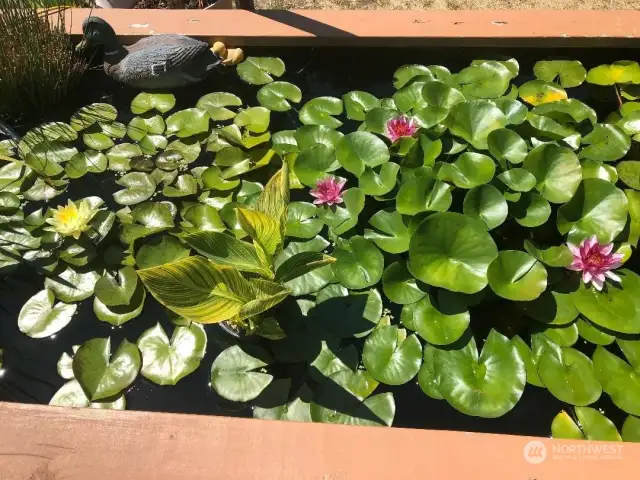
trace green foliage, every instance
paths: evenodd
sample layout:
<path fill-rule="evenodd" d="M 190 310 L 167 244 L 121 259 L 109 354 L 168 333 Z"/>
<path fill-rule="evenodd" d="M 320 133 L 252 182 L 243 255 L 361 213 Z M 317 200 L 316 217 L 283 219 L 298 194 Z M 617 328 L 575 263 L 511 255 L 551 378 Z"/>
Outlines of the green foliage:
<path fill-rule="evenodd" d="M 523 83 L 516 59 L 476 60 L 456 73 L 437 65 L 404 65 L 396 70 L 388 99 L 359 90 L 312 98 L 295 85 L 280 58 L 250 57 L 236 68 L 240 79 L 254 86 L 255 98 L 245 98 L 246 88 L 208 94 L 176 111 L 176 98 L 168 92 L 137 93 L 126 116 L 107 103 L 87 104 L 66 121 L 48 122 L 27 132 L 20 141 L 0 142 L 0 276 L 28 267 L 46 276 L 43 288 L 26 302 L 18 316 L 18 329 L 32 338 L 52 337 L 72 321 L 81 301 L 90 301 L 97 320 L 125 329 L 156 301 L 166 308 L 173 327 L 162 321 L 111 353 L 110 339 L 91 339 L 58 361 L 58 371 L 67 383 L 52 397 L 51 404 L 98 408 L 124 408 L 124 393 L 138 374 L 159 385 L 174 385 L 202 365 L 213 323 L 221 323 L 242 338 L 253 334 L 255 342 L 231 342 L 209 365 L 212 390 L 225 400 L 252 403 L 254 417 L 362 425 L 391 425 L 395 415 L 394 388 L 375 393 L 378 383 L 416 388 L 468 415 L 494 419 L 514 409 L 530 383 L 569 405 L 550 425 L 553 437 L 598 440 L 638 440 L 640 405 L 640 287 L 635 250 L 640 236 L 639 97 L 638 63 L 625 61 L 592 68 L 572 60 L 539 61 Z M 570 268 L 576 247 L 594 235 L 627 262 L 598 290 Z M 57 198 L 77 179 L 88 182 L 101 175 L 111 179 L 114 212 L 95 196 L 76 200 L 79 214 L 67 218 Z M 572 89 L 586 81 L 597 95 L 610 88 L 613 115 L 598 119 L 607 95 L 594 108 L 575 98 Z M 621 430 L 591 407 L 604 394 L 629 416 Z M 283 378 L 295 370 L 301 378 Z M 26 202 L 40 202 L 35 212 Z"/>
<path fill-rule="evenodd" d="M 46 11 L 38 8 L 51 5 L 27 0 L 0 0 L 0 59 L 0 120 L 12 122 L 37 120 L 61 102 L 76 86 L 87 67 L 86 61 L 77 57 L 66 32 L 66 27 L 70 22 L 69 16 L 61 14 L 63 7 L 54 7 Z M 64 4 L 75 6 L 86 6 L 86 2 L 73 0 Z"/>

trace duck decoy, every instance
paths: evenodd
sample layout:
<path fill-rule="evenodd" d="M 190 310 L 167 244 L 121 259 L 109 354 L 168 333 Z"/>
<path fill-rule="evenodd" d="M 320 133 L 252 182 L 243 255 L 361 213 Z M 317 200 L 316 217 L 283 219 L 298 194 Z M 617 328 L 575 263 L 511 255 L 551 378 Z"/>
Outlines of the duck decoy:
<path fill-rule="evenodd" d="M 142 39 L 130 46 L 121 45 L 112 27 L 102 18 L 91 16 L 82 23 L 84 38 L 75 49 L 81 50 L 92 43 L 105 46 L 104 61 L 104 69 L 107 74 L 118 81 L 137 88 L 148 89 L 168 89 L 182 87 L 199 82 L 206 78 L 220 65 L 233 65 L 239 63 L 244 57 L 241 49 L 227 49 L 222 42 L 217 42 L 212 46 L 207 43 L 183 35 L 171 34 L 153 35 Z"/>

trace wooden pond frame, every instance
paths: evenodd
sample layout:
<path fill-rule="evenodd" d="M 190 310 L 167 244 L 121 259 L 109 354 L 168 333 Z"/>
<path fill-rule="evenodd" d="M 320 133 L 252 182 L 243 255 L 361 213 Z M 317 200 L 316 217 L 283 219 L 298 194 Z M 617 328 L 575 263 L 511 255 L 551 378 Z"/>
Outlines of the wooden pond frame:
<path fill-rule="evenodd" d="M 429 430 L 311 424 L 194 415 L 64 408 L 0 402 L 0 480 L 234 480 L 257 479 L 263 480 L 432 479 L 464 479 L 519 480 L 636 478 L 640 459 L 640 444 L 558 440 L 520 436 Z M 91 13 L 102 16 L 113 26 L 124 44 L 144 36 L 163 33 L 180 33 L 212 41 L 221 40 L 231 46 L 433 46 L 610 47 L 640 47 L 640 11 L 268 11 L 224 10 L 111 10 L 67 9 L 69 33 L 79 38 L 83 19 Z M 629 57 L 637 58 L 639 51 L 630 51 Z"/>

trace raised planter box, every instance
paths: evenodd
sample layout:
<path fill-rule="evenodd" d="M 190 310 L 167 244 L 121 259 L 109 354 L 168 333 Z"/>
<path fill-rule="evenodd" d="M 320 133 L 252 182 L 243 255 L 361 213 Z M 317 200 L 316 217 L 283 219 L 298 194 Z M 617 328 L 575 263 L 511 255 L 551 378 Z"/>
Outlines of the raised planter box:
<path fill-rule="evenodd" d="M 460 432 L 337 426 L 128 411 L 78 410 L 0 402 L 0 479 L 26 479 L 41 480 L 57 478 L 102 480 L 125 479 L 316 479 L 321 480 L 419 478 L 534 479 L 573 478 L 633 478 L 640 453 L 640 445 L 627 443 L 579 442 L 529 437 Z M 562 12 L 536 11 L 526 12 L 294 11 L 252 12 L 236 10 L 201 11 L 185 10 L 113 10 L 99 12 L 114 28 L 125 44 L 152 34 L 176 33 L 243 46 L 351 45 L 414 46 L 640 47 L 640 12 Z M 71 15 L 70 34 L 80 36 L 82 20 L 96 11 L 78 8 L 67 12 Z"/>

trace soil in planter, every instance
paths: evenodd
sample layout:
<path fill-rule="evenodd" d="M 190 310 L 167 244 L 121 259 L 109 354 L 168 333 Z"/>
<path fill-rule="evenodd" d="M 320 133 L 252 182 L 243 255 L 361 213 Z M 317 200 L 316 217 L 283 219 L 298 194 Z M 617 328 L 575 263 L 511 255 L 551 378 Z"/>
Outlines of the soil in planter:
<path fill-rule="evenodd" d="M 246 49 L 250 55 L 280 56 L 288 67 L 287 80 L 300 87 L 304 95 L 302 103 L 317 96 L 340 96 L 352 90 L 365 90 L 381 98 L 389 96 L 394 92 L 391 82 L 393 72 L 404 63 L 444 64 L 453 71 L 464 67 L 472 60 L 500 54 L 516 58 L 521 63 L 519 81 L 526 81 L 535 61 L 551 57 L 579 59 L 587 67 L 631 57 L 631 52 L 616 50 L 581 50 L 507 49 L 501 50 L 457 49 L 391 49 L 301 48 L 297 49 Z M 54 337 L 36 340 L 21 334 L 17 326 L 17 315 L 25 301 L 42 288 L 44 278 L 23 267 L 0 283 L 0 346 L 4 351 L 4 374 L 0 382 L 0 400 L 46 404 L 65 381 L 56 373 L 56 363 L 61 354 L 91 338 L 112 336 L 112 345 L 118 345 L 125 337 L 134 343 L 142 332 L 159 322 L 168 331 L 172 330 L 164 309 L 149 294 L 142 315 L 117 329 L 98 321 L 93 314 L 91 300 L 82 302 L 72 322 Z M 455 410 L 445 402 L 431 399 L 413 381 L 400 387 L 379 386 L 376 392 L 389 391 L 394 393 L 397 408 L 393 426 L 549 436 L 552 418 L 562 410 L 571 407 L 552 396 L 547 390 L 527 385 L 522 398 L 513 410 L 498 419 L 484 419 L 467 416 Z M 251 407 L 221 399 L 209 386 L 211 364 L 220 352 L 238 341 L 216 325 L 206 326 L 208 337 L 207 354 L 196 371 L 183 379 L 175 386 L 159 386 L 140 376 L 126 394 L 127 409 L 251 417 Z M 119 121 L 126 123 L 131 119 L 129 104 L 138 91 L 114 83 L 99 71 L 91 71 L 71 102 L 41 120 L 67 120 L 77 108 L 98 101 L 109 101 L 119 110 Z M 216 91 L 232 92 L 253 105 L 257 88 L 241 83 L 234 69 L 223 69 L 208 81 L 197 86 L 173 92 L 177 98 L 176 110 L 193 106 L 202 95 Z M 110 195 L 116 190 L 115 175 L 107 173 L 98 176 L 89 174 L 80 181 L 72 181 L 67 192 L 54 200 L 55 204 L 91 195 L 100 195 L 112 211 L 119 209 Z M 480 344 L 492 327 L 505 334 L 516 334 L 519 328 L 507 315 L 499 315 L 502 300 L 471 310 L 474 333 Z M 614 91 L 584 84 L 570 92 L 594 108 L 601 119 L 616 107 Z M 271 130 L 276 131 L 298 127 L 297 112 L 290 112 L 272 114 Z M 626 416 L 604 395 L 593 407 L 600 408 L 620 428 Z M 280 365 L 273 370 L 275 376 L 292 378 L 294 387 L 306 371 L 303 364 Z M 361 233 L 376 208 L 369 203 L 356 230 Z M 270 177 L 276 167 L 268 167 L 251 173 L 263 182 Z M 307 190 L 293 190 L 292 201 L 309 201 Z M 591 356 L 594 347 L 580 340 L 574 347 Z M 400 307 L 383 299 L 397 320 L 400 315 Z M 277 308 L 276 315 L 286 317 L 290 303 L 286 302 Z M 211 154 L 204 154 L 193 166 L 211 164 Z M 636 254 L 627 267 L 640 273 L 639 259 Z M 342 129 L 353 132 L 355 126 L 347 122 Z M 18 131 L 23 133 L 34 125 L 20 125 Z M 386 266 L 394 260 L 386 258 Z"/>

